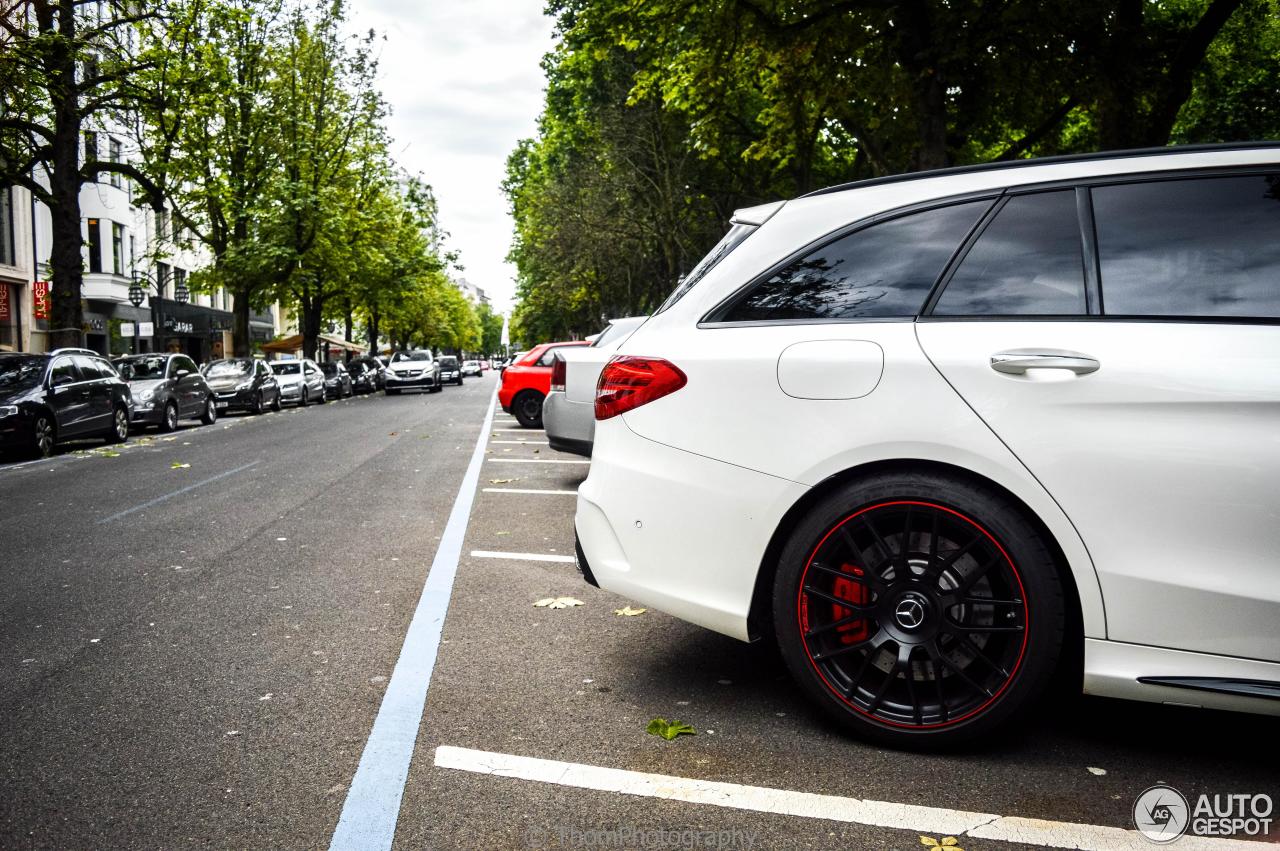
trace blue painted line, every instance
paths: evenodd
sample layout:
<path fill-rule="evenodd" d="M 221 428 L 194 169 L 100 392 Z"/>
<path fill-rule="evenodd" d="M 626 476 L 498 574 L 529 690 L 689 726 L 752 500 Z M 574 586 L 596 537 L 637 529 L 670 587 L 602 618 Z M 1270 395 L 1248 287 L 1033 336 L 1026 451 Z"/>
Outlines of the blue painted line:
<path fill-rule="evenodd" d="M 255 466 L 260 461 L 254 461 L 249 463 L 223 472 L 148 501 L 99 520 L 97 524 L 105 524 L 158 504 L 203 486 L 227 477 Z"/>
<path fill-rule="evenodd" d="M 330 845 L 331 851 L 391 849 L 399 811 L 439 644 L 482 464 L 495 406 L 491 400 L 477 443 L 446 525 L 392 675 L 348 793 Z"/>

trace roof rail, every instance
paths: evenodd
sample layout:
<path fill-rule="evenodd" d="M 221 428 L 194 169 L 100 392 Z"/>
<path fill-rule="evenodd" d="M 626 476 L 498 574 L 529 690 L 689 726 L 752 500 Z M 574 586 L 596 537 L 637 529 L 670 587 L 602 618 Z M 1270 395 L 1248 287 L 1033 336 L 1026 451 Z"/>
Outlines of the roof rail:
<path fill-rule="evenodd" d="M 47 354 L 52 355 L 64 355 L 69 354 L 86 355 L 96 357 L 104 357 L 101 353 L 84 348 L 74 347 L 65 347 L 52 350 Z"/>
<path fill-rule="evenodd" d="M 1050 164 L 1094 161 L 1108 159 L 1248 149 L 1280 148 L 1280 141 L 1250 141 L 1225 143 L 1195 144 L 1129 149 L 988 162 L 891 175 L 839 184 L 810 192 L 799 197 L 814 197 L 854 189 L 927 178 Z"/>

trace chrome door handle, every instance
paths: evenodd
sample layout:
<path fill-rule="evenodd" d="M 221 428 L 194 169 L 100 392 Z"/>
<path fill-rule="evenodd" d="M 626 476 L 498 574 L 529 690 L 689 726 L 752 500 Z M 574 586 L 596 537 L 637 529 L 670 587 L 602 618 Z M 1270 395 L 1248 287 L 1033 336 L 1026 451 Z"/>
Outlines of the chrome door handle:
<path fill-rule="evenodd" d="M 992 355 L 990 359 L 991 368 L 1000 373 L 1015 375 L 1024 375 L 1028 369 L 1067 369 L 1077 375 L 1085 375 L 1098 371 L 1101 363 L 1096 359 L 1080 353 L 1065 350 L 1051 349 L 1014 349 Z"/>

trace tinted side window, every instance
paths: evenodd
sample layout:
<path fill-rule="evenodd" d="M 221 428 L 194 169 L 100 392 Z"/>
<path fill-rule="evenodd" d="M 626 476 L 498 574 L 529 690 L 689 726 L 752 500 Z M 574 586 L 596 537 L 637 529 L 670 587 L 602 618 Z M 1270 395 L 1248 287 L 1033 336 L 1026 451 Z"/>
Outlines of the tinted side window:
<path fill-rule="evenodd" d="M 81 374 L 82 380 L 95 380 L 110 377 L 114 377 L 115 373 L 105 362 L 89 357 L 76 356 L 74 360 Z"/>
<path fill-rule="evenodd" d="M 911 214 L 866 227 L 819 248 L 758 284 L 719 315 L 717 321 L 849 319 L 869 317 L 914 317 L 953 253 L 992 202 L 976 201 Z"/>
<path fill-rule="evenodd" d="M 536 363 L 537 366 L 544 367 L 549 367 L 553 365 L 556 352 L 556 348 L 549 348 L 542 354 Z"/>
<path fill-rule="evenodd" d="M 978 238 L 948 283 L 933 311 L 934 315 L 967 316 L 1040 315 L 1079 315 L 1087 313 L 1083 256 L 1074 189 L 1012 197 Z"/>
<path fill-rule="evenodd" d="M 171 375 L 175 375 L 179 370 L 186 370 L 192 373 L 196 373 L 197 369 L 193 361 L 186 357 L 177 357 L 172 360 L 171 371 Z"/>
<path fill-rule="evenodd" d="M 1092 190 L 1101 272 L 1104 312 L 1111 315 L 1264 318 L 1280 318 L 1280 174 L 1189 179 L 1100 187 Z"/>
<path fill-rule="evenodd" d="M 70 357 L 63 357 L 56 360 L 52 366 L 51 375 L 51 382 L 53 386 L 57 386 L 80 381 L 81 378 L 78 370 Z"/>

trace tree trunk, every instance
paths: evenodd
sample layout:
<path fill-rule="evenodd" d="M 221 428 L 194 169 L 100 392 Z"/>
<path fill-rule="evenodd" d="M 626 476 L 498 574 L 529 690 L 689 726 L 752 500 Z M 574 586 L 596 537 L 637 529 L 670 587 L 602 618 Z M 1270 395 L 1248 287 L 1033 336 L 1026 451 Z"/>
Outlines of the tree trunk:
<path fill-rule="evenodd" d="M 235 357 L 249 357 L 251 353 L 251 340 L 250 323 L 251 309 L 249 296 L 247 292 L 236 292 L 233 310 L 234 317 L 233 324 L 233 349 Z"/>
<path fill-rule="evenodd" d="M 55 114 L 49 177 L 50 182 L 52 235 L 50 258 L 52 277 L 52 292 L 50 348 L 82 345 L 83 312 L 81 300 L 83 277 L 82 244 L 79 197 L 81 181 L 78 163 L 81 133 L 81 117 L 76 88 L 76 61 L 70 45 L 75 36 L 75 9 L 69 1 L 60 4 L 57 24 L 62 38 L 52 40 L 49 59 L 51 82 L 49 89 Z"/>
<path fill-rule="evenodd" d="M 948 121 L 945 84 L 941 78 L 938 52 L 947 48 L 943 40 L 936 38 L 931 15 L 926 0 L 913 0 L 902 5 L 902 66 L 911 76 L 917 131 L 917 149 L 912 164 L 915 170 L 935 169 L 950 165 L 946 137 Z"/>
<path fill-rule="evenodd" d="M 316 359 L 318 344 L 318 340 L 322 325 L 322 303 L 317 299 L 311 299 L 302 304 L 302 317 L 303 347 L 304 357 L 311 359 Z"/>
<path fill-rule="evenodd" d="M 367 324 L 367 330 L 370 354 L 376 356 L 378 353 L 379 319 L 379 315 L 377 311 L 371 310 L 369 320 Z"/>

